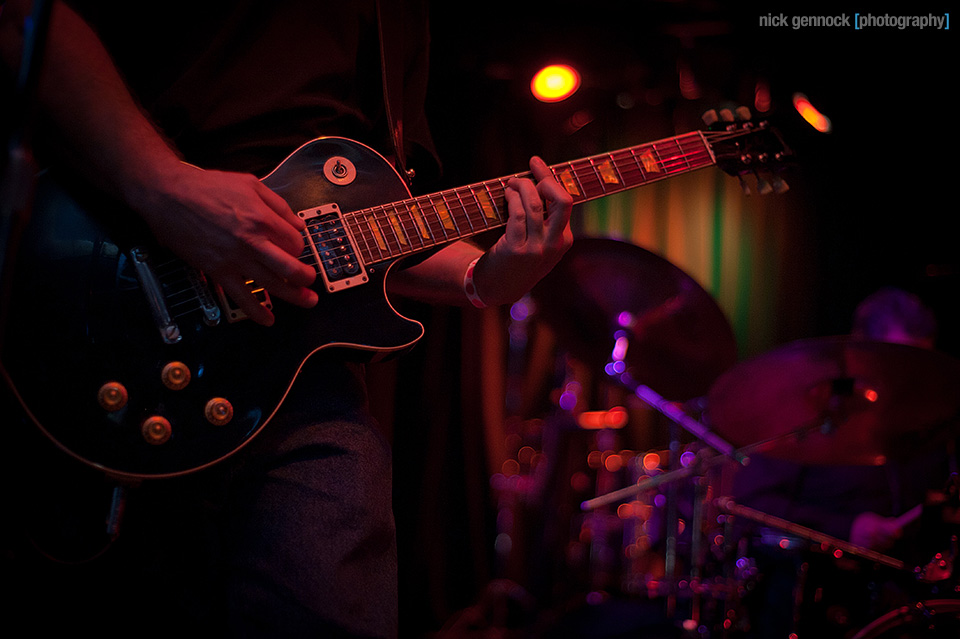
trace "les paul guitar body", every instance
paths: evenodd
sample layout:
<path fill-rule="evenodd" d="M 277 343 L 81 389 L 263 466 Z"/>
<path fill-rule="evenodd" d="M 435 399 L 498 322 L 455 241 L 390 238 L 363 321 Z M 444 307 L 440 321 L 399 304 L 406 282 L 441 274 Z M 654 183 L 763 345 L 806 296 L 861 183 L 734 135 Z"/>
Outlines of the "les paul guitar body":
<path fill-rule="evenodd" d="M 230 316 L 234 311 L 203 284 L 202 277 L 151 245 L 133 241 L 146 239 L 114 218 L 133 214 L 67 189 L 43 175 L 28 230 L 20 243 L 15 285 L 4 343 L 3 366 L 20 400 L 38 426 L 58 445 L 78 458 L 117 475 L 156 477 L 177 475 L 210 465 L 237 450 L 270 420 L 306 359 L 319 350 L 345 347 L 362 358 L 405 350 L 422 336 L 422 325 L 397 315 L 385 297 L 384 284 L 391 262 L 363 268 L 363 284 L 321 295 L 317 308 L 305 310 L 273 300 L 276 322 L 270 329 Z M 297 211 L 335 201 L 343 211 L 361 209 L 386 199 L 400 200 L 409 196 L 406 186 L 389 164 L 373 151 L 347 140 L 330 138 L 303 147 L 263 180 Z M 347 159 L 357 172 L 349 185 L 339 186 L 323 176 L 324 165 L 330 157 Z M 158 322 L 154 315 L 156 303 L 166 306 L 169 322 Z M 211 303 L 221 312 L 215 323 L 208 317 Z"/>
<path fill-rule="evenodd" d="M 511 176 L 413 198 L 400 177 L 383 157 L 364 145 L 342 138 L 319 138 L 300 147 L 262 181 L 306 221 L 305 248 L 299 259 L 315 267 L 319 305 L 308 310 L 273 301 L 251 281 L 251 289 L 273 308 L 276 323 L 268 329 L 245 319 L 201 274 L 153 244 L 133 213 L 47 175 L 40 178 L 29 224 L 18 246 L 11 297 L 5 315 L 1 372 L 31 420 L 64 451 L 112 475 L 140 478 L 170 477 L 206 468 L 241 448 L 269 423 L 306 361 L 317 352 L 337 349 L 368 359 L 405 351 L 422 336 L 423 326 L 396 313 L 384 293 L 387 274 L 399 260 L 506 224 L 505 189 Z M 790 154 L 776 132 L 764 125 L 721 123 L 708 132 L 695 132 L 550 167 L 576 204 L 714 165 L 736 175 L 769 169 Z"/>

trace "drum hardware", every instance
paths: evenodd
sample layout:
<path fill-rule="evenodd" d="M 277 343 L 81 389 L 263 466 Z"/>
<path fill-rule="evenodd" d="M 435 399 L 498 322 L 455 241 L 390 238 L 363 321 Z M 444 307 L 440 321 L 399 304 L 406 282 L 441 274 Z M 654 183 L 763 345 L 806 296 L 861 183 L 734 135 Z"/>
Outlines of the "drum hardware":
<path fill-rule="evenodd" d="M 851 639 L 881 639 L 885 637 L 889 639 L 915 638 L 936 639 L 954 639 L 960 635 L 960 601 L 947 599 L 919 601 L 909 605 L 902 606 L 885 614 L 872 622 L 854 635 Z"/>
<path fill-rule="evenodd" d="M 836 557 L 838 550 L 840 554 L 850 554 L 896 570 L 906 570 L 906 565 L 903 561 L 831 536 L 815 530 L 752 508 L 738 504 L 732 499 L 728 497 L 719 497 L 715 503 L 723 511 L 779 530 L 814 543 L 820 544 L 822 550 L 833 551 Z"/>
<path fill-rule="evenodd" d="M 914 569 L 918 580 L 928 583 L 938 583 L 950 579 L 953 574 L 954 563 L 957 553 L 957 536 L 951 537 L 951 550 L 949 554 L 945 554 L 941 552 L 936 553 L 930 561 L 923 567 L 918 567 Z"/>
<path fill-rule="evenodd" d="M 701 540 L 707 489 L 706 472 L 724 462 L 746 463 L 746 457 L 675 404 L 704 396 L 719 375 L 737 361 L 736 343 L 731 326 L 716 302 L 695 280 L 666 260 L 633 244 L 607 239 L 578 239 L 562 260 L 533 290 L 538 316 L 546 322 L 569 354 L 592 370 L 603 370 L 614 382 L 669 419 L 669 470 L 624 489 L 601 492 L 580 504 L 581 512 L 591 512 L 651 490 L 664 488 L 664 581 L 651 596 L 666 597 L 671 617 L 678 595 L 689 596 L 694 607 L 685 623 L 698 624 L 700 604 L 704 598 L 723 598 L 736 571 L 729 569 L 722 584 L 703 582 L 704 544 Z M 689 482 L 695 491 L 687 529 L 691 531 L 690 575 L 678 577 L 679 509 L 679 488 Z M 690 464 L 680 464 L 680 427 L 705 445 Z"/>

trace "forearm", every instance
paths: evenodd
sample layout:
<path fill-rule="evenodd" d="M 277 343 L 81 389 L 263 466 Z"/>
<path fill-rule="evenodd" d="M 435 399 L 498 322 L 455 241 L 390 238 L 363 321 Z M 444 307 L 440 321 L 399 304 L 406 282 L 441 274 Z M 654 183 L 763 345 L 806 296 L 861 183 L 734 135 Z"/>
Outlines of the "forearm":
<path fill-rule="evenodd" d="M 470 304 L 463 287 L 465 273 L 471 262 L 484 254 L 480 249 L 462 240 L 446 246 L 421 262 L 410 267 L 397 269 L 388 280 L 389 292 L 433 304 L 464 306 Z"/>
<path fill-rule="evenodd" d="M 119 198 L 144 219 L 160 243 L 164 244 L 223 288 L 254 322 L 272 324 L 272 313 L 261 304 L 245 282 L 251 278 L 279 298 L 301 306 L 313 306 L 318 298 L 308 287 L 316 277 L 313 268 L 297 259 L 303 247 L 303 223 L 290 209 L 286 202 L 252 175 L 207 171 L 185 164 L 141 110 L 97 35 L 74 11 L 59 2 L 53 8 L 38 93 L 45 134 L 60 161 L 69 164 L 83 179 Z M 15 25 L 25 16 L 27 0 L 12 0 L 13 13 L 3 16 L 5 30 L 22 41 L 23 35 Z M 14 46 L 4 49 L 5 63 L 15 68 L 18 62 Z"/>
<path fill-rule="evenodd" d="M 108 54 L 91 28 L 68 6 L 58 2 L 52 7 L 46 47 L 42 57 L 43 70 L 39 77 L 37 93 L 45 136 L 54 140 L 59 160 L 67 163 L 85 178 L 138 209 L 149 206 L 143 200 L 175 173 L 184 170 L 177 155 L 143 113 L 131 95 Z M 10 0 L 4 11 L 2 28 L 5 42 L 2 52 L 4 63 L 13 69 L 18 66 L 23 43 L 22 20 L 29 11 L 31 3 L 25 0 Z"/>

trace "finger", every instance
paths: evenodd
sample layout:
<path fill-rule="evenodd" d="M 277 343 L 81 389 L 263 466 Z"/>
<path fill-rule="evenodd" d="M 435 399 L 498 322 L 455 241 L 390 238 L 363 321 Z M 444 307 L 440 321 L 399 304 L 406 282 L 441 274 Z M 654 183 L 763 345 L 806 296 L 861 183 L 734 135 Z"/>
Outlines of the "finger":
<path fill-rule="evenodd" d="M 248 318 L 257 323 L 266 326 L 271 326 L 274 322 L 274 317 L 271 311 L 261 304 L 254 294 L 244 278 L 229 277 L 218 281 L 225 294 L 233 301 Z"/>
<path fill-rule="evenodd" d="M 262 183 L 257 180 L 255 187 L 257 194 L 272 214 L 265 215 L 264 220 L 267 225 L 269 238 L 291 255 L 297 256 L 302 252 L 304 245 L 303 231 L 307 228 L 305 222 L 293 212 L 285 200 Z"/>
<path fill-rule="evenodd" d="M 318 301 L 318 294 L 310 288 L 295 284 L 285 279 L 277 277 L 275 273 L 269 271 L 264 267 L 252 269 L 254 282 L 259 286 L 266 289 L 272 297 L 280 299 L 297 306 L 308 308 L 315 306 Z"/>
<path fill-rule="evenodd" d="M 251 247 L 255 252 L 255 258 L 264 268 L 271 278 L 286 282 L 298 287 L 306 287 L 311 285 L 315 279 L 316 275 L 314 268 L 292 257 L 278 247 L 268 242 L 263 242 Z"/>
<path fill-rule="evenodd" d="M 257 185 L 258 193 L 263 201 L 285 221 L 287 222 L 297 230 L 302 231 L 306 229 L 305 222 L 292 210 L 287 202 L 282 197 L 258 180 Z"/>
<path fill-rule="evenodd" d="M 507 185 L 505 192 L 505 198 L 507 203 L 508 217 L 504 236 L 509 244 L 514 245 L 520 245 L 524 243 L 527 237 L 526 214 L 519 191 L 512 185 L 513 179 Z"/>
<path fill-rule="evenodd" d="M 537 187 L 532 180 L 514 178 L 510 182 L 519 193 L 525 214 L 526 224 L 526 235 L 528 239 L 533 235 L 542 233 L 544 218 L 544 205 Z"/>
<path fill-rule="evenodd" d="M 546 226 L 548 240 L 552 241 L 562 236 L 568 225 L 572 209 L 573 199 L 569 192 L 561 186 L 554 176 L 551 170 L 541 158 L 535 157 L 530 160 L 531 171 L 538 181 L 537 188 L 541 197 L 547 204 Z"/>

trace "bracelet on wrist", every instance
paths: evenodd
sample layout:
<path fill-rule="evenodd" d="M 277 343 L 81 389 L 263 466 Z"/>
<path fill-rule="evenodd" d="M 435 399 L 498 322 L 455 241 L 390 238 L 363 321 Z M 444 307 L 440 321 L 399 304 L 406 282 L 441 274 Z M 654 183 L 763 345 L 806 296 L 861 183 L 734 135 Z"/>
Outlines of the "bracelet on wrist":
<path fill-rule="evenodd" d="M 474 270 L 480 258 L 478 257 L 469 264 L 464 274 L 463 287 L 464 292 L 467 298 L 474 307 L 479 308 L 486 308 L 487 306 L 479 296 L 474 280 Z"/>

